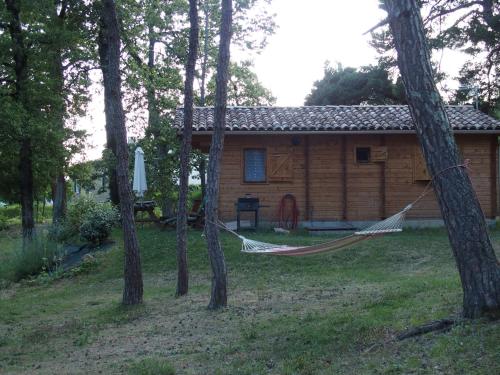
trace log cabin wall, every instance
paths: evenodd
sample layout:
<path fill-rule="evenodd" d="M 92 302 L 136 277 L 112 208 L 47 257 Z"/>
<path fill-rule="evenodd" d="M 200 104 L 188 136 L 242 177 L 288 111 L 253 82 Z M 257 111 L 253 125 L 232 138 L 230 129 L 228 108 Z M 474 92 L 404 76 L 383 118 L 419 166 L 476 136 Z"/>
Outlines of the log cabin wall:
<path fill-rule="evenodd" d="M 246 194 L 251 194 L 260 198 L 260 204 L 268 206 L 260 210 L 261 220 L 276 220 L 279 201 L 284 194 L 291 193 L 296 197 L 300 213 L 299 220 L 324 221 L 340 221 L 344 218 L 349 221 L 379 220 L 399 211 L 418 196 L 428 183 L 422 165 L 420 150 L 415 135 L 349 135 L 230 135 L 226 136 L 221 170 L 220 203 L 220 212 L 223 220 L 234 220 L 236 216 L 235 201 Z M 497 136 L 491 135 L 458 134 L 456 138 L 464 159 L 471 159 L 470 176 L 486 217 L 496 216 L 497 194 Z M 268 159 L 272 154 L 280 158 L 278 154 L 289 153 L 291 160 L 291 177 L 260 183 L 244 183 L 244 149 L 266 149 Z M 432 192 L 409 213 L 408 219 L 440 219 L 439 207 Z M 385 161 L 362 163 L 356 162 L 356 147 L 369 147 L 372 151 L 387 150 L 387 157 Z M 193 146 L 206 150 L 210 137 L 193 135 Z M 305 162 L 309 152 L 309 163 Z M 307 216 L 305 207 L 309 207 Z M 307 182 L 306 175 L 311 176 Z"/>

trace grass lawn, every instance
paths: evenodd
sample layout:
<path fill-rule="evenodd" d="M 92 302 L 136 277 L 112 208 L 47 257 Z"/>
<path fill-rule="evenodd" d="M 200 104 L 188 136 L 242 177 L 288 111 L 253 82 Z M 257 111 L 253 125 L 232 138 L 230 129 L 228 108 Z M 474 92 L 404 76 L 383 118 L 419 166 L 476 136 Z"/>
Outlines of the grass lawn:
<path fill-rule="evenodd" d="M 226 234 L 222 238 L 229 274 L 229 308 L 217 312 L 207 311 L 210 286 L 210 276 L 204 240 L 198 231 L 191 231 L 189 240 L 190 292 L 186 298 L 174 298 L 176 275 L 175 248 L 175 232 L 146 227 L 139 229 L 145 284 L 145 302 L 142 307 L 121 308 L 123 250 L 119 240 L 112 250 L 98 256 L 99 265 L 88 274 L 51 281 L 15 284 L 0 290 L 0 373 L 4 374 L 122 374 L 392 374 L 500 374 L 500 322 L 481 321 L 460 323 L 445 333 L 434 333 L 397 342 L 393 335 L 408 327 L 459 314 L 462 295 L 457 273 L 445 233 L 441 230 L 409 231 L 366 242 L 340 252 L 303 258 L 291 258 L 241 254 L 239 242 Z M 326 237 L 299 235 L 285 237 L 269 233 L 256 233 L 248 237 L 274 243 L 309 244 L 325 241 Z M 500 244 L 500 231 L 493 231 L 492 236 L 497 248 Z M 0 245 L 16 240 L 0 238 Z"/>

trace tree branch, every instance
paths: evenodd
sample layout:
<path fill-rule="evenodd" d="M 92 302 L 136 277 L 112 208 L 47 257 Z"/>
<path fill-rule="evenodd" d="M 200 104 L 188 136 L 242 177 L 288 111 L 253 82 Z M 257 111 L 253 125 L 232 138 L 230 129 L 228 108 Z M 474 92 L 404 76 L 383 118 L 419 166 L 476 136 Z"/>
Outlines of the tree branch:
<path fill-rule="evenodd" d="M 404 331 L 396 336 L 397 340 L 401 341 L 402 340 L 424 334 L 435 331 L 445 331 L 451 329 L 452 325 L 455 324 L 455 321 L 451 319 L 443 319 L 435 321 L 416 327 Z"/>
<path fill-rule="evenodd" d="M 388 24 L 389 22 L 388 18 L 385 18 L 385 19 L 381 21 L 377 24 L 362 34 L 363 35 L 365 35 L 372 32 L 381 27 Z"/>
<path fill-rule="evenodd" d="M 424 25 L 425 25 L 435 19 L 462 9 L 470 8 L 471 6 L 480 5 L 484 7 L 484 1 L 473 1 L 469 3 L 464 3 L 457 6 L 453 8 L 446 9 L 442 9 L 442 7 L 439 13 L 432 15 L 433 11 L 431 9 L 431 11 L 425 19 L 424 21 Z"/>

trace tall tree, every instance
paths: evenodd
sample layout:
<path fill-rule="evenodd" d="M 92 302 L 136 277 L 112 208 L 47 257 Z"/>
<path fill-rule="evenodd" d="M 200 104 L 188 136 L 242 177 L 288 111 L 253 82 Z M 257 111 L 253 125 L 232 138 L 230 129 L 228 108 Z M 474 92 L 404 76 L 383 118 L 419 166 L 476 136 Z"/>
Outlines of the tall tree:
<path fill-rule="evenodd" d="M 246 53 L 250 51 L 257 53 L 267 45 L 267 37 L 273 34 L 276 27 L 274 20 L 274 14 L 269 14 L 267 5 L 273 0 L 236 0 L 234 4 L 233 25 L 233 41 L 236 46 L 244 49 Z M 203 0 L 201 9 L 203 13 L 203 26 L 201 35 L 203 43 L 199 81 L 200 94 L 198 102 L 198 106 L 214 105 L 215 91 L 215 81 L 212 70 L 216 68 L 217 56 L 216 44 L 220 27 L 220 11 L 219 0 Z M 275 102 L 270 92 L 259 83 L 255 75 L 249 68 L 249 62 L 238 64 L 234 63 L 230 65 L 230 80 L 233 81 L 229 88 L 228 97 L 228 103 L 235 104 L 239 102 L 246 103 L 271 104 Z M 197 152 L 196 157 L 197 168 L 200 178 L 202 197 L 206 196 L 206 156 Z"/>
<path fill-rule="evenodd" d="M 437 57 L 445 48 L 463 52 L 468 59 L 463 66 L 458 77 L 451 77 L 458 80 L 463 85 L 472 85 L 478 88 L 479 108 L 483 111 L 492 115 L 500 110 L 500 47 L 500 3 L 495 0 L 423 0 L 418 2 L 423 15 L 423 21 L 431 52 Z M 394 68 L 396 64 L 393 39 L 391 33 L 385 29 L 372 34 L 372 45 L 379 54 L 379 64 L 389 69 Z M 448 76 L 440 68 L 440 58 L 434 58 L 433 65 L 437 82 L 443 81 Z M 460 89 L 451 93 L 450 99 L 454 102 L 463 102 L 470 98 L 464 90 Z"/>
<path fill-rule="evenodd" d="M 182 95 L 182 71 L 186 61 L 183 52 L 187 47 L 187 27 L 183 19 L 187 13 L 185 1 L 141 0 L 123 0 L 120 4 L 122 19 L 120 24 L 124 46 L 123 54 L 125 78 L 124 82 L 126 94 L 124 100 L 127 105 L 128 116 L 136 118 L 136 123 L 145 125 L 145 138 L 141 143 L 146 157 L 150 162 L 147 166 L 149 192 L 160 205 L 164 217 L 174 216 L 174 199 L 176 192 L 178 169 L 178 158 L 176 134 L 169 126 L 170 114 L 178 104 L 178 100 Z M 147 108 L 147 121 L 144 120 L 144 108 Z"/>
<path fill-rule="evenodd" d="M 101 8 L 100 26 L 98 42 L 100 63 L 103 76 L 105 103 L 105 110 L 108 138 L 114 140 L 116 147 L 116 172 L 120 204 L 121 219 L 123 231 L 125 255 L 124 280 L 123 304 L 128 305 L 138 304 L 142 302 L 143 294 L 143 285 L 140 256 L 134 220 L 132 198 L 128 175 L 128 152 L 125 119 L 122 102 L 120 67 L 120 38 L 115 4 L 114 0 L 102 0 L 100 4 Z"/>
<path fill-rule="evenodd" d="M 30 95 L 29 89 L 28 60 L 28 48 L 25 43 L 25 38 L 20 14 L 21 12 L 21 3 L 17 0 L 5 0 L 6 8 L 10 18 L 7 28 L 12 41 L 11 48 L 13 56 L 15 79 L 15 89 L 12 96 L 21 117 L 20 124 L 19 176 L 19 186 L 21 199 L 22 231 L 24 240 L 31 240 L 35 229 L 34 225 L 33 202 L 34 193 L 33 176 L 32 141 L 29 129 Z"/>
<path fill-rule="evenodd" d="M 189 0 L 190 7 L 189 16 L 190 22 L 189 49 L 186 67 L 186 74 L 184 94 L 184 107 L 183 130 L 180 159 L 179 194 L 177 218 L 177 258 L 178 274 L 176 296 L 186 295 L 188 291 L 187 238 L 187 205 L 189 181 L 189 174 L 190 170 L 189 166 L 191 147 L 193 115 L 193 87 L 196 61 L 198 52 L 199 32 L 197 0 Z"/>
<path fill-rule="evenodd" d="M 82 2 L 74 0 L 41 0 L 36 2 L 16 1 L 3 2 L 0 6 L 0 29 L 13 31 L 16 36 L 16 45 L 14 49 L 10 32 L 0 32 L 0 126 L 1 130 L 0 148 L 11 157 L 2 157 L 0 163 L 0 195 L 2 199 L 21 203 L 24 208 L 24 233 L 29 235 L 29 227 L 34 225 L 33 210 L 34 197 L 43 197 L 59 172 L 64 168 L 72 151 L 79 148 L 82 132 L 74 131 L 64 125 L 68 114 L 77 115 L 85 108 L 87 81 L 85 76 L 88 71 L 80 65 L 74 65 L 75 61 L 81 61 L 89 48 L 84 47 L 87 38 L 83 37 L 82 25 L 89 23 Z M 63 204 L 62 193 L 56 202 Z"/>
<path fill-rule="evenodd" d="M 216 309 L 227 305 L 227 274 L 224 254 L 219 241 L 218 218 L 219 185 L 220 173 L 220 164 L 222 156 L 224 143 L 224 132 L 226 119 L 227 86 L 229 71 L 231 34 L 232 36 L 232 0 L 222 0 L 222 8 L 216 82 L 216 88 L 214 122 L 214 127 L 209 156 L 206 208 L 206 218 L 205 231 L 209 257 L 213 275 L 212 279 L 211 296 L 209 304 L 209 309 Z"/>
<path fill-rule="evenodd" d="M 429 50 L 418 5 L 416 0 L 385 0 L 384 4 L 389 16 L 389 23 L 397 53 L 397 58 L 412 116 L 416 125 L 416 130 L 427 164 L 428 169 L 433 177 L 433 183 L 461 279 L 463 291 L 463 313 L 466 318 L 476 318 L 487 313 L 499 314 L 500 308 L 500 266 L 496 258 L 488 233 L 484 215 L 465 168 L 457 167 L 461 162 L 458 151 L 443 103 L 435 85 L 430 60 Z"/>
<path fill-rule="evenodd" d="M 402 91 L 402 86 L 400 80 L 395 84 L 391 81 L 388 70 L 381 66 L 366 66 L 359 69 L 348 67 L 344 68 L 339 63 L 337 68 L 332 67 L 327 63 L 324 70 L 324 77 L 320 80 L 315 82 L 311 93 L 306 97 L 305 105 L 350 105 L 369 104 L 373 105 L 388 104 L 401 104 L 406 102 Z"/>
<path fill-rule="evenodd" d="M 74 144 L 68 148 L 68 142 L 82 136 L 65 125 L 70 116 L 80 116 L 84 111 L 89 98 L 88 92 L 89 80 L 88 73 L 94 68 L 96 56 L 94 46 L 90 44 L 93 34 L 92 29 L 95 25 L 95 21 L 92 17 L 89 5 L 77 0 L 57 0 L 50 2 L 50 15 L 46 35 L 47 54 L 49 61 L 51 81 L 53 82 L 53 94 L 56 100 L 52 110 L 54 126 L 57 130 L 59 140 L 57 149 L 52 150 L 55 160 L 52 176 L 53 224 L 64 219 L 66 207 L 66 184 L 65 175 L 67 167 L 74 151 Z"/>

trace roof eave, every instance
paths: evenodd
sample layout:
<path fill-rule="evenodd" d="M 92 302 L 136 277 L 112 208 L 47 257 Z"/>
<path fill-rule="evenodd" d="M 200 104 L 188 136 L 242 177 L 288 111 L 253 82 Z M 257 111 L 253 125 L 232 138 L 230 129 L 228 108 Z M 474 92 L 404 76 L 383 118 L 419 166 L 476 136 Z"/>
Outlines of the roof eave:
<path fill-rule="evenodd" d="M 369 134 L 391 134 L 395 135 L 402 134 L 415 134 L 415 130 L 337 130 L 333 130 L 323 131 L 319 130 L 301 131 L 254 131 L 232 130 L 226 130 L 224 135 L 297 135 L 320 134 L 326 134 L 331 135 L 336 134 L 340 135 L 345 134 L 353 135 L 360 134 L 368 135 Z M 460 130 L 453 130 L 454 134 L 500 134 L 500 129 L 494 130 L 489 129 L 487 130 L 472 130 L 462 129 Z M 199 131 L 193 130 L 193 135 L 211 135 L 214 131 Z"/>

